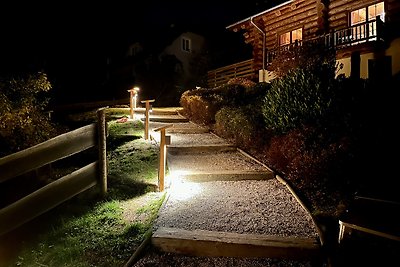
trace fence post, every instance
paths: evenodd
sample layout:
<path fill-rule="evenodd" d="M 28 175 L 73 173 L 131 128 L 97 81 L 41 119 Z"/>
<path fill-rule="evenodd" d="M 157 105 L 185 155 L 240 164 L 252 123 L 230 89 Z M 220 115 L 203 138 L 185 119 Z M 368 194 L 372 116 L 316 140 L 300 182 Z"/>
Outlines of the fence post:
<path fill-rule="evenodd" d="M 145 130 L 144 139 L 147 140 L 149 139 L 149 119 L 150 103 L 154 102 L 156 100 L 152 99 L 154 100 L 145 100 L 141 101 L 141 103 L 145 103 Z"/>
<path fill-rule="evenodd" d="M 160 133 L 160 144 L 159 161 L 158 182 L 159 191 L 161 192 L 164 191 L 164 187 L 166 160 L 166 145 L 170 145 L 170 136 L 166 136 L 166 129 L 173 126 L 173 124 L 169 124 L 169 125 L 164 126 L 154 129 L 155 132 L 159 131 Z"/>
<path fill-rule="evenodd" d="M 105 196 L 107 192 L 107 165 L 106 142 L 106 134 L 107 130 L 106 128 L 105 111 L 108 107 L 104 107 L 97 110 L 97 115 L 98 149 L 99 155 L 98 172 L 98 176 L 101 194 L 103 196 Z"/>

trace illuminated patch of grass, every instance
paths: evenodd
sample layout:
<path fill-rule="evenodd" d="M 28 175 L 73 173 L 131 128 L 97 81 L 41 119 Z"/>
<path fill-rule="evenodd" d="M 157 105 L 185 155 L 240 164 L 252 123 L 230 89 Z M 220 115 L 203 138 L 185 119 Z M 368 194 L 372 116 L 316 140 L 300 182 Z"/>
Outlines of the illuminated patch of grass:
<path fill-rule="evenodd" d="M 140 137 L 142 137 L 144 132 L 144 127 L 142 122 L 138 120 L 133 120 L 125 122 L 118 122 L 118 120 L 113 120 L 108 122 L 108 132 L 110 137 L 121 135 L 134 135 Z"/>
<path fill-rule="evenodd" d="M 20 266 L 95 266 L 103 267 L 114 266 L 121 266 L 127 261 L 134 250 L 142 240 L 146 232 L 150 227 L 164 198 L 163 194 L 159 199 L 155 200 L 141 209 L 147 212 L 147 220 L 144 222 L 135 222 L 129 223 L 123 220 L 122 213 L 121 202 L 116 200 L 107 202 L 97 203 L 91 211 L 77 217 L 72 217 L 68 219 L 64 219 L 64 223 L 43 237 L 40 242 L 35 247 L 28 249 L 20 255 L 16 264 Z"/>
<path fill-rule="evenodd" d="M 112 139 L 122 132 L 131 131 L 131 127 L 121 123 L 115 123 L 108 137 L 108 193 L 106 198 L 102 199 L 95 195 L 96 188 L 84 192 L 64 203 L 52 211 L 54 215 L 51 223 L 47 222 L 51 227 L 45 234 L 38 237 L 36 243 L 26 245 L 17 258 L 10 266 L 35 266 L 98 267 L 123 266 L 143 240 L 147 231 L 152 228 L 152 224 L 165 197 L 163 193 L 154 193 L 157 186 L 157 173 L 158 149 L 155 145 L 145 141 L 137 134 L 140 129 L 140 121 L 138 125 L 134 123 L 130 138 L 125 140 Z M 150 196 L 147 201 L 134 204 L 136 198 L 143 195 Z M 126 219 L 126 214 L 137 214 Z"/>

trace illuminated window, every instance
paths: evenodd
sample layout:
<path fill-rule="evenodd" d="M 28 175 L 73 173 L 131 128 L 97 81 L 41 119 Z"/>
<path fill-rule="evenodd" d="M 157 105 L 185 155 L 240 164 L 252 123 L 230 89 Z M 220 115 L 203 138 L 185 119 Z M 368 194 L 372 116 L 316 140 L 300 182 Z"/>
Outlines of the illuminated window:
<path fill-rule="evenodd" d="M 365 24 L 366 26 L 359 25 L 361 27 L 353 27 L 352 32 L 353 30 L 353 39 L 361 39 L 366 37 L 366 33 L 368 30 L 369 36 L 376 36 L 376 23 L 374 21 L 378 15 L 383 22 L 385 19 L 384 2 L 380 2 L 351 12 L 350 17 L 350 25 L 355 26 L 363 23 L 367 23 L 373 21 L 373 22 L 369 24 Z"/>
<path fill-rule="evenodd" d="M 191 44 L 190 39 L 184 38 L 182 38 L 182 50 L 186 52 L 190 52 L 191 50 L 191 46 L 190 48 Z"/>
<path fill-rule="evenodd" d="M 296 41 L 301 41 L 302 39 L 302 28 L 297 28 L 299 29 L 292 30 L 292 31 L 281 34 L 279 40 L 279 44 L 282 46 L 287 45 Z"/>

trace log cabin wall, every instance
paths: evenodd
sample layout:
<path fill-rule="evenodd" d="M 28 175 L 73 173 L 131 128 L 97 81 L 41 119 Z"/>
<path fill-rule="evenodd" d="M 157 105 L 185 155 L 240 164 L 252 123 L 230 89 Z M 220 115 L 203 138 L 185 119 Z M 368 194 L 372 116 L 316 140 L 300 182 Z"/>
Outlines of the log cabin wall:
<path fill-rule="evenodd" d="M 256 69 L 262 69 L 263 45 L 263 34 L 250 22 L 253 17 L 253 22 L 266 33 L 265 46 L 266 50 L 272 50 L 279 46 L 279 38 L 280 34 L 291 31 L 295 29 L 302 28 L 302 40 L 306 40 L 334 31 L 348 28 L 350 23 L 350 12 L 380 2 L 384 2 L 385 8 L 385 26 L 387 34 L 385 36 L 386 48 L 392 46 L 389 54 L 393 57 L 393 72 L 400 68 L 400 63 L 397 63 L 397 56 L 400 44 L 400 0 L 293 0 L 285 3 L 275 8 L 272 8 L 228 27 L 235 32 L 242 31 L 246 43 L 252 45 L 253 49 L 253 57 Z M 377 48 L 372 45 L 366 46 L 362 49 L 358 45 L 353 45 L 345 48 L 341 48 L 337 55 L 337 59 L 342 59 L 347 60 L 353 52 L 364 54 L 378 51 L 371 51 Z M 363 77 L 368 77 L 367 70 L 364 71 Z M 362 60 L 366 61 L 371 56 L 367 56 Z M 379 47 L 382 51 L 383 46 Z M 395 44 L 394 48 L 391 43 Z"/>
<path fill-rule="evenodd" d="M 337 0 L 330 0 L 328 13 L 329 17 L 329 24 L 331 29 L 341 29 L 345 28 L 349 26 L 349 15 L 351 11 L 355 10 L 374 4 L 381 2 L 384 2 L 386 15 L 385 21 L 386 21 L 393 25 L 398 25 L 400 22 L 400 0 Z"/>
<path fill-rule="evenodd" d="M 344 74 L 347 76 L 351 75 L 353 65 L 351 62 L 351 57 L 359 53 L 359 59 L 360 77 L 367 78 L 372 74 L 368 68 L 369 61 L 374 60 L 381 60 L 389 57 L 392 63 L 390 68 L 393 76 L 400 71 L 400 63 L 397 63 L 400 57 L 399 53 L 400 45 L 400 0 L 330 0 L 329 5 L 329 24 L 331 30 L 337 30 L 344 29 L 350 26 L 350 13 L 355 10 L 369 6 L 377 3 L 384 2 L 385 16 L 385 24 L 384 45 L 379 46 L 372 43 L 368 45 L 366 44 L 354 45 L 337 51 L 336 59 L 345 67 L 338 73 Z"/>
<path fill-rule="evenodd" d="M 279 35 L 295 29 L 302 28 L 302 39 L 307 39 L 315 37 L 318 34 L 328 31 L 327 6 L 325 2 L 328 0 L 295 0 L 284 5 L 266 12 L 254 17 L 253 22 L 266 33 L 266 50 L 270 50 L 279 46 Z M 249 18 L 248 20 L 238 24 L 231 28 L 236 32 L 240 30 L 245 30 L 243 35 L 246 43 L 252 45 L 253 49 L 253 56 L 256 68 L 261 69 L 262 67 L 263 43 L 263 35 L 251 22 Z"/>

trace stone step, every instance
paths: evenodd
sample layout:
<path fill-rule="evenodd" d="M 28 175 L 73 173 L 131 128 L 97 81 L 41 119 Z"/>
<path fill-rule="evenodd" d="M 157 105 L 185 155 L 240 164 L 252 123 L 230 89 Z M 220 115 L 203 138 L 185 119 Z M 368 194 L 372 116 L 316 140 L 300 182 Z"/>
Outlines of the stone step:
<path fill-rule="evenodd" d="M 319 259 L 321 250 L 318 240 L 311 238 L 284 237 L 255 234 L 241 234 L 229 232 L 221 232 L 201 230 L 196 230 L 192 231 L 183 229 L 160 227 L 153 234 L 151 239 L 153 246 L 165 252 L 175 253 L 192 256 L 225 257 L 262 258 L 273 258 L 302 260 Z"/>

